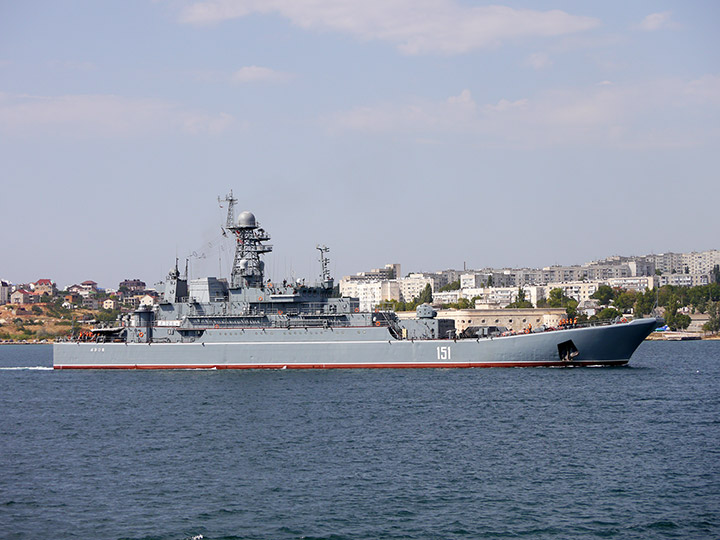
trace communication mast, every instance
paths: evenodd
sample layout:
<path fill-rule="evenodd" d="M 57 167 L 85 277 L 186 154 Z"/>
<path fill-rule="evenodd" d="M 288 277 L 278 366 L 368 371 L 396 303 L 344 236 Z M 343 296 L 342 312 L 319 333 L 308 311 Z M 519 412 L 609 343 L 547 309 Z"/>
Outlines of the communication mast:
<path fill-rule="evenodd" d="M 325 253 L 329 252 L 329 248 L 323 245 L 317 245 L 316 247 L 320 252 L 320 259 L 322 271 L 321 272 L 321 277 L 322 283 L 325 288 L 333 288 L 333 280 L 330 274 L 329 267 L 328 269 L 329 259 L 325 255 Z"/>
<path fill-rule="evenodd" d="M 226 230 L 230 229 L 235 225 L 234 210 L 235 204 L 237 201 L 237 199 L 233 197 L 232 189 L 229 194 L 222 199 L 218 196 L 218 201 L 222 209 L 224 202 L 228 204 L 228 208 L 226 221 L 226 225 L 223 229 L 223 233 L 226 234 Z"/>

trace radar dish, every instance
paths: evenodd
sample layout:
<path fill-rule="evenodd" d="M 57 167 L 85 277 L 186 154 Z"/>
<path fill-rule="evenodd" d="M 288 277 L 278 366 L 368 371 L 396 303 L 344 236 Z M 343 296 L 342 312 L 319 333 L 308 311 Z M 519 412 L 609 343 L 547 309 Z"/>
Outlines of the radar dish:
<path fill-rule="evenodd" d="M 244 212 L 240 213 L 237 219 L 237 226 L 240 228 L 256 228 L 256 221 L 255 217 L 251 212 L 247 211 L 242 211 Z"/>

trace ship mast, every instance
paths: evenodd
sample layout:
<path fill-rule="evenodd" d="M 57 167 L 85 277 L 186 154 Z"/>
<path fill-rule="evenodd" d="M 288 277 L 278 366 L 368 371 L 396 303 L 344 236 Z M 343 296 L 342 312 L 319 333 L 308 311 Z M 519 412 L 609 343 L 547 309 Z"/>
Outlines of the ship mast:
<path fill-rule="evenodd" d="M 223 234 L 225 235 L 227 230 L 231 229 L 235 225 L 234 210 L 235 203 L 237 202 L 237 199 L 233 197 L 232 189 L 229 194 L 223 199 L 219 197 L 217 198 L 221 208 L 223 208 L 223 202 L 226 202 L 228 204 L 228 208 L 226 221 L 226 225 L 223 229 Z"/>
<path fill-rule="evenodd" d="M 329 248 L 323 245 L 317 245 L 316 249 L 320 251 L 320 257 L 319 261 L 321 262 L 321 280 L 324 287 L 329 289 L 333 289 L 333 280 L 330 274 L 329 267 L 328 269 L 329 259 L 325 255 L 325 253 L 329 252 Z"/>
<path fill-rule="evenodd" d="M 272 251 L 272 246 L 261 243 L 269 240 L 270 236 L 264 229 L 260 228 L 253 214 L 248 211 L 241 212 L 235 222 L 233 212 L 235 200 L 231 195 L 225 199 L 229 202 L 228 213 L 228 220 L 225 229 L 230 231 L 236 238 L 235 252 L 231 276 L 231 288 L 246 287 L 262 287 L 264 279 L 264 262 L 260 259 L 261 255 Z"/>

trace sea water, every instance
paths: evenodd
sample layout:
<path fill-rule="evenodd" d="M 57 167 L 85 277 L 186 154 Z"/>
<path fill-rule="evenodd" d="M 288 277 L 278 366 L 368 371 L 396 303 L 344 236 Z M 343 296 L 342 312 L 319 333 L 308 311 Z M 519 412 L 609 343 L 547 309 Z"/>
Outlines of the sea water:
<path fill-rule="evenodd" d="M 224 371 L 52 371 L 51 346 L 0 346 L 0 538 L 27 539 L 57 538 L 178 540 L 187 539 L 440 539 L 527 538 L 708 539 L 720 537 L 720 341 L 666 343 L 649 341 L 641 346 L 627 368 L 574 368 Z"/>

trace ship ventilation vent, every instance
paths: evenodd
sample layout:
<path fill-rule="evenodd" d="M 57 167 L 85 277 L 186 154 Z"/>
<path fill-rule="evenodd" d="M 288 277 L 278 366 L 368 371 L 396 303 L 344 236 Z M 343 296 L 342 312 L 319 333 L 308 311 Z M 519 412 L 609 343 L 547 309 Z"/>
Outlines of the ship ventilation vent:
<path fill-rule="evenodd" d="M 560 358 L 563 362 L 569 362 L 573 360 L 578 356 L 579 352 L 577 348 L 574 344 L 572 340 L 569 340 L 558 344 L 558 351 Z"/>

